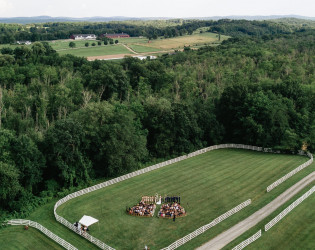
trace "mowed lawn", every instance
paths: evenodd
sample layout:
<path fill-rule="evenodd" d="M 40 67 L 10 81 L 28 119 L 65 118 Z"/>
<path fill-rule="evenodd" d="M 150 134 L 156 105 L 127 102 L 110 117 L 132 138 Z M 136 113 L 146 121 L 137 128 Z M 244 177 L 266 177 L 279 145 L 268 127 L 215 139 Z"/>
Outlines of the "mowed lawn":
<path fill-rule="evenodd" d="M 256 226 L 248 231 L 228 245 L 223 249 L 230 249 L 232 248 L 255 233 L 260 229 L 262 229 L 262 237 L 249 245 L 246 249 L 261 249 L 266 250 L 277 249 L 282 250 L 293 249 L 291 250 L 300 249 L 315 249 L 315 214 L 314 210 L 315 204 L 315 195 L 314 193 L 306 199 L 269 230 L 265 233 L 264 226 L 271 220 L 291 204 L 314 186 L 315 182 L 313 182 L 296 195 L 264 220 Z"/>
<path fill-rule="evenodd" d="M 118 44 L 119 45 L 96 46 L 98 45 L 94 46 L 96 47 L 79 48 L 60 50 L 57 52 L 61 55 L 70 54 L 77 56 L 83 57 L 98 56 L 108 55 L 125 54 L 132 54 L 128 49 L 123 46 Z"/>
<path fill-rule="evenodd" d="M 152 52 L 161 51 L 161 49 L 155 48 L 150 47 L 137 44 L 129 44 L 131 45 L 127 45 L 136 52 L 141 53 Z"/>
<path fill-rule="evenodd" d="M 65 249 L 58 244 L 36 229 L 30 227 L 28 230 L 24 230 L 24 226 L 9 226 L 0 230 L 0 249 L 13 250 L 22 250 L 27 249 L 31 250 L 54 249 Z"/>
<path fill-rule="evenodd" d="M 309 167 L 284 183 L 270 193 L 266 193 L 266 187 L 274 181 L 309 159 L 299 156 L 271 154 L 244 150 L 230 149 L 222 149 L 209 152 L 183 161 L 130 179 L 74 199 L 59 207 L 57 213 L 72 222 L 78 221 L 84 215 L 89 215 L 99 219 L 99 223 L 90 227 L 90 233 L 112 247 L 119 249 L 140 249 L 147 245 L 152 249 L 158 249 L 166 246 L 212 220 L 251 197 L 253 204 L 201 235 L 182 247 L 184 249 L 191 249 L 202 244 L 239 221 L 247 217 L 259 208 L 266 204 L 304 176 L 313 170 Z M 175 195 L 180 194 L 181 198 L 181 204 L 187 211 L 187 217 L 177 218 L 175 223 L 171 219 L 134 217 L 125 213 L 126 207 L 130 207 L 138 203 L 143 195 L 155 195 L 156 193 L 161 194 Z"/>
<path fill-rule="evenodd" d="M 76 46 L 75 48 L 85 47 L 85 43 L 89 43 L 89 46 L 92 46 L 92 43 L 95 43 L 97 47 L 101 47 L 96 43 L 99 41 L 93 40 L 76 40 L 68 39 L 66 40 L 58 40 L 50 41 L 48 42 L 51 47 L 52 45 L 52 48 L 58 51 L 59 50 L 66 49 L 70 49 L 69 44 L 70 42 L 74 42 Z M 102 45 L 100 46 L 105 46 L 102 41 Z"/>

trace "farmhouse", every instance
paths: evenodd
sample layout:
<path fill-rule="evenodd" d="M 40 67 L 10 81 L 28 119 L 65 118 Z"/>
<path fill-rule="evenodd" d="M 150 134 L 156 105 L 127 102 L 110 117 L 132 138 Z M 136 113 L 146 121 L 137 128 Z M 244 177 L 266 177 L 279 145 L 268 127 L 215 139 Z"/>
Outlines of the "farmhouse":
<path fill-rule="evenodd" d="M 94 34 L 74 34 L 70 36 L 71 39 L 78 40 L 94 40 L 96 39 L 96 35 Z"/>
<path fill-rule="evenodd" d="M 31 41 L 17 41 L 17 44 L 24 45 L 22 44 L 29 45 L 31 44 Z"/>
<path fill-rule="evenodd" d="M 113 34 L 106 34 L 108 33 L 104 34 L 103 33 L 102 37 L 113 38 L 126 38 L 130 37 L 130 35 L 125 33 L 121 33 L 115 34 L 117 33 Z"/>

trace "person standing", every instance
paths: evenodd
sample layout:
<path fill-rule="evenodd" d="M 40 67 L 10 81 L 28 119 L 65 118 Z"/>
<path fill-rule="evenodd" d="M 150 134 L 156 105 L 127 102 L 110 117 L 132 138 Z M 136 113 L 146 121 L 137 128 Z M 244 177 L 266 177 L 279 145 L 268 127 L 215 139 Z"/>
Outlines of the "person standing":
<path fill-rule="evenodd" d="M 173 222 L 175 222 L 176 216 L 174 212 L 173 218 Z"/>

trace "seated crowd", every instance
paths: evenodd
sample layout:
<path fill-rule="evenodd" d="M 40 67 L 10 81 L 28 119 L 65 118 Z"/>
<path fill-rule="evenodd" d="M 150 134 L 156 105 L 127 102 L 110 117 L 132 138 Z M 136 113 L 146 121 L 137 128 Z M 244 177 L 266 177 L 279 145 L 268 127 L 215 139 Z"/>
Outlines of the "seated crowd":
<path fill-rule="evenodd" d="M 152 203 L 148 204 L 145 203 L 141 201 L 140 203 L 135 206 L 131 208 L 129 208 L 128 212 L 130 215 L 141 216 L 153 216 L 155 211 L 156 205 Z"/>
<path fill-rule="evenodd" d="M 174 217 L 174 214 L 177 217 L 184 216 L 186 214 L 185 210 L 179 203 L 175 202 L 173 203 L 162 204 L 161 208 L 159 212 L 159 216 L 162 217 Z"/>

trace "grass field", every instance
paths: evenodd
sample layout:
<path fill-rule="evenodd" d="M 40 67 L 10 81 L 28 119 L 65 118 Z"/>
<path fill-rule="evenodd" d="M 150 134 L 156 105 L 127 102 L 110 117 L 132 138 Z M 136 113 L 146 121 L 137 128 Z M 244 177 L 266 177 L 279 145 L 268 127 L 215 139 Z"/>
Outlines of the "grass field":
<path fill-rule="evenodd" d="M 108 45 L 106 46 L 99 46 L 84 48 L 71 49 L 61 50 L 57 52 L 61 55 L 70 54 L 77 56 L 85 57 L 94 56 L 110 55 L 123 54 L 132 54 L 128 49 L 121 45 Z"/>
<path fill-rule="evenodd" d="M 218 39 L 217 34 L 207 32 L 203 33 L 196 33 L 192 35 L 188 35 L 171 38 L 163 39 L 165 38 L 159 38 L 155 40 L 151 40 L 149 44 L 147 39 L 140 40 L 132 43 L 124 40 L 119 42 L 126 44 L 132 48 L 132 46 L 141 46 L 154 49 L 159 50 L 166 50 L 181 49 L 185 46 L 198 47 L 211 44 L 218 43 Z M 229 37 L 225 36 L 221 36 L 221 41 L 225 40 Z M 142 52 L 141 51 L 137 51 L 137 48 L 133 49 L 138 52 Z M 143 48 L 141 47 L 139 48 L 143 50 Z M 154 50 L 150 50 L 151 53 Z"/>
<path fill-rule="evenodd" d="M 54 249 L 65 249 L 52 240 L 51 240 L 45 235 L 36 229 L 30 227 L 28 230 L 24 230 L 24 226 L 9 226 L 0 230 L 0 249 L 12 250 L 33 249 L 31 250 Z"/>
<path fill-rule="evenodd" d="M 119 43 L 122 43 L 127 45 L 131 44 L 142 43 L 148 43 L 148 38 L 142 37 L 130 37 L 128 38 L 120 38 L 118 39 Z"/>
<path fill-rule="evenodd" d="M 67 49 L 72 49 L 69 47 L 69 43 L 72 42 L 73 42 L 76 44 L 76 48 L 80 48 L 81 47 L 85 48 L 85 43 L 88 42 L 90 47 L 91 47 L 93 42 L 94 43 L 96 44 L 95 48 L 96 47 L 106 46 L 102 43 L 102 45 L 101 46 L 97 45 L 97 42 L 96 40 L 76 40 L 69 39 L 65 40 L 60 40 L 50 41 L 49 43 L 53 48 L 54 49 L 58 51 L 58 50 Z"/>
<path fill-rule="evenodd" d="M 151 52 L 162 51 L 159 49 L 150 47 L 137 44 L 129 44 L 128 46 L 132 49 L 138 53 L 142 53 Z"/>
<path fill-rule="evenodd" d="M 256 241 L 249 245 L 246 249 L 261 249 L 265 250 L 274 249 L 280 250 L 295 249 L 315 249 L 315 241 L 314 237 L 315 233 L 315 215 L 314 211 L 315 203 L 315 195 L 314 193 L 306 199 L 294 209 L 279 222 L 269 230 L 266 232 L 262 230 L 262 236 Z M 264 229 L 264 225 L 268 223 L 272 219 L 306 192 L 315 185 L 315 181 L 307 187 L 285 204 L 278 209 L 264 220 L 228 245 L 223 249 L 227 250 L 232 248 L 258 231 L 259 229 Z"/>
<path fill-rule="evenodd" d="M 181 249 L 191 249 L 200 245 L 237 222 L 245 218 L 259 208 L 265 205 L 312 170 L 312 165 L 282 184 L 270 193 L 266 193 L 266 187 L 274 181 L 307 160 L 305 157 L 286 155 L 280 155 L 232 149 L 224 149 L 209 152 L 128 180 L 74 199 L 58 208 L 57 212 L 71 222 L 77 221 L 85 214 L 99 219 L 99 225 L 90 226 L 91 234 L 113 247 L 120 249 L 139 249 L 147 245 L 152 249 L 157 249 L 166 246 L 212 220 L 242 202 L 250 198 L 252 199 L 252 205 L 184 245 Z M 175 223 L 168 219 L 131 217 L 125 213 L 125 208 L 132 206 L 140 200 L 142 195 L 154 195 L 157 193 L 162 194 L 181 194 L 182 204 L 187 211 L 186 217 L 176 219 Z"/>

